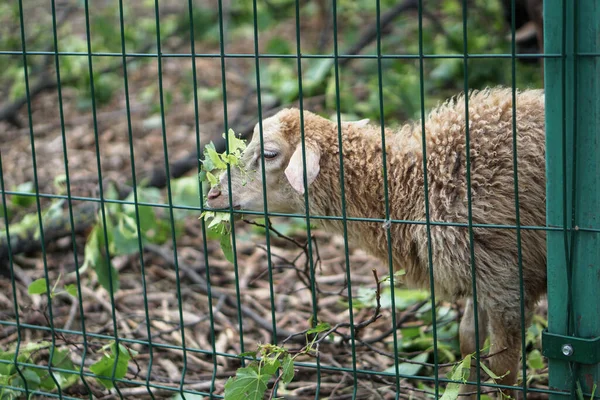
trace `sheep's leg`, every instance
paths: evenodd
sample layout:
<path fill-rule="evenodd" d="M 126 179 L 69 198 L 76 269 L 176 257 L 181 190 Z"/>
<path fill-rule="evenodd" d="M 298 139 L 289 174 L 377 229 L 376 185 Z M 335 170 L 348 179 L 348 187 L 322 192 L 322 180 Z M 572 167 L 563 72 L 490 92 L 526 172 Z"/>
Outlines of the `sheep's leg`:
<path fill-rule="evenodd" d="M 475 328 L 475 316 L 473 300 L 468 298 L 465 307 L 465 311 L 460 323 L 459 331 L 460 349 L 463 358 L 468 355 L 476 352 L 477 348 L 482 349 L 487 336 L 487 314 L 485 310 L 479 306 L 477 308 L 478 320 L 477 329 L 479 342 L 477 347 L 476 341 Z M 472 382 L 477 379 L 476 360 L 473 360 L 468 380 Z M 477 387 L 473 385 L 462 385 L 460 392 L 467 393 L 476 391 Z M 464 400 L 468 398 L 477 399 L 477 395 L 472 395 L 467 397 L 461 396 Z"/>
<path fill-rule="evenodd" d="M 521 350 L 521 327 L 519 313 L 511 313 L 504 313 L 497 318 L 490 321 L 490 354 L 493 354 L 489 359 L 490 370 L 501 378 L 496 380 L 497 384 L 510 386 L 515 385 L 519 371 L 519 362 Z M 516 396 L 521 393 L 514 390 L 506 389 L 501 393 L 514 399 L 521 398 Z"/>

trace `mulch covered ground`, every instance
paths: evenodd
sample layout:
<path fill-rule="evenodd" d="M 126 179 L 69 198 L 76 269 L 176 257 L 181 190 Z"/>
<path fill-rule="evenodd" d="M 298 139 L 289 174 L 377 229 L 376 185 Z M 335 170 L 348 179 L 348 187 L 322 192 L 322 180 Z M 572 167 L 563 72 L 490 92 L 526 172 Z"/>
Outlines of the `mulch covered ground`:
<path fill-rule="evenodd" d="M 125 345 L 139 353 L 129 365 L 126 382 L 118 384 L 119 392 L 105 390 L 91 377 L 86 379 L 94 398 L 151 398 L 167 398 L 175 393 L 155 386 L 182 388 L 221 395 L 226 381 L 241 365 L 236 355 L 256 349 L 257 344 L 273 342 L 274 335 L 292 353 L 307 344 L 303 333 L 308 329 L 314 306 L 306 267 L 306 252 L 298 244 L 306 243 L 306 235 L 297 222 L 273 219 L 276 228 L 283 226 L 294 241 L 271 233 L 270 251 L 272 267 L 269 271 L 265 234 L 254 226 L 243 223 L 236 225 L 238 269 L 225 260 L 217 241 L 209 240 L 205 248 L 199 219 L 189 216 L 183 233 L 177 241 L 178 272 L 173 261 L 173 242 L 160 246 L 148 246 L 142 254 L 114 258 L 122 286 L 112 300 L 91 271 L 81 272 L 81 303 L 66 294 L 54 297 L 49 308 L 46 297 L 26 293 L 29 283 L 44 276 L 45 265 L 52 283 L 60 276 L 62 284 L 76 283 L 73 244 L 69 236 L 47 245 L 45 257 L 38 250 L 14 256 L 14 279 L 0 279 L 0 321 L 16 322 L 15 299 L 21 324 L 80 332 L 84 326 L 88 336 L 58 332 L 54 337 L 59 348 L 70 349 L 72 361 L 89 366 L 101 357 L 100 349 L 118 335 Z M 376 287 L 373 268 L 380 278 L 388 274 L 388 266 L 354 249 L 349 259 L 351 282 L 347 281 L 343 239 L 315 231 L 313 249 L 319 318 L 333 326 L 341 324 L 338 330 L 318 345 L 320 372 L 313 366 L 297 366 L 295 379 L 277 394 L 292 399 L 326 398 L 351 399 L 356 381 L 357 398 L 395 398 L 395 378 L 365 373 L 353 374 L 353 368 L 376 372 L 394 366 L 391 309 L 382 307 L 376 319 L 360 330 L 354 349 L 349 339 L 348 282 L 355 298 L 361 289 Z M 80 109 L 75 89 L 63 89 L 65 135 L 72 196 L 98 197 L 98 153 L 103 181 L 129 185 L 132 177 L 128 127 L 124 93 L 119 90 L 109 103 L 98 108 L 96 127 L 89 108 Z M 36 172 L 40 194 L 58 193 L 54 180 L 66 172 L 57 97 L 55 89 L 36 96 L 32 102 L 33 130 L 0 121 L 0 150 L 5 189 L 12 190 L 19 184 L 33 181 Z M 157 85 L 157 63 L 153 60 L 129 68 L 132 134 L 136 172 L 142 177 L 164 167 L 165 156 L 160 112 L 145 101 L 143 91 Z M 254 61 L 250 59 L 227 59 L 228 114 L 234 131 L 256 115 L 256 95 L 247 79 Z M 176 90 L 165 118 L 169 161 L 185 158 L 196 146 L 194 105 Z M 220 138 L 223 127 L 223 104 L 219 95 L 217 99 L 201 100 L 198 113 L 202 143 Z M 19 337 L 23 344 L 53 339 L 50 331 L 30 327 L 19 329 L 3 323 L 0 327 L 0 350 L 12 348 Z M 165 89 L 191 85 L 191 61 L 187 58 L 166 58 L 163 65 L 163 81 Z M 220 59 L 197 58 L 199 86 L 214 89 L 221 88 Z M 428 332 L 430 325 L 421 321 L 416 311 L 425 303 L 417 301 L 395 315 L 402 328 L 413 326 Z M 430 381 L 401 379 L 401 398 L 423 398 Z M 253 48 L 251 37 L 230 43 L 228 52 L 241 53 Z M 89 397 L 86 387 L 80 382 L 66 389 L 63 394 L 75 397 Z M 368 307 L 354 312 L 355 323 L 373 320 L 374 308 Z M 76 238 L 78 265 L 84 262 L 85 234 Z M 270 34 L 294 35 L 293 26 L 285 26 Z M 18 112 L 19 120 L 27 122 L 27 106 Z M 461 316 L 457 305 L 443 304 L 455 310 L 454 322 Z M 425 365 L 420 374 L 431 377 L 433 369 Z M 315 357 L 303 356 L 298 361 L 315 364 Z M 32 136 L 38 170 L 33 169 Z M 214 291 L 207 297 L 207 277 Z M 305 40 L 311 40 L 312 30 L 307 28 Z M 218 46 L 202 51 L 218 53 Z M 441 368 L 441 378 L 452 367 Z M 42 206 L 49 204 L 50 198 L 42 198 Z M 418 352 L 400 355 L 413 358 Z M 38 364 L 47 365 L 42 355 Z"/>

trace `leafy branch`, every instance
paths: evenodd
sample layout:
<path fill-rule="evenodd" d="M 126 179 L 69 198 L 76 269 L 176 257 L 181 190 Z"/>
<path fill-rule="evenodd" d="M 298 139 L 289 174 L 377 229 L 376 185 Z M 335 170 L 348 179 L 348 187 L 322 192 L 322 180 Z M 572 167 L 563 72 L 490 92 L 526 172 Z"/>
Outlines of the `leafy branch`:
<path fill-rule="evenodd" d="M 245 140 L 238 138 L 231 128 L 226 137 L 224 133 L 222 138 L 226 138 L 228 145 L 228 151 L 218 153 L 215 148 L 214 143 L 207 144 L 204 149 L 204 157 L 199 177 L 201 182 L 208 182 L 211 188 L 219 186 L 219 178 L 221 174 L 227 171 L 228 167 L 237 167 L 242 173 L 246 173 L 241 161 L 241 156 L 246 147 Z M 227 260 L 232 263 L 234 262 L 233 248 L 231 242 L 230 214 L 225 212 L 209 211 L 204 211 L 199 218 L 210 221 L 207 227 L 219 240 L 221 248 Z"/>

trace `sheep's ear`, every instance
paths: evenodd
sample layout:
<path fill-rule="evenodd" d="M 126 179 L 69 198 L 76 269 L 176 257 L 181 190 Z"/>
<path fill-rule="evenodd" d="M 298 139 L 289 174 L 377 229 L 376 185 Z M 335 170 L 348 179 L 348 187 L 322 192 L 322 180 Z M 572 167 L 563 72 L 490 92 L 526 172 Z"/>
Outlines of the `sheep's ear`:
<path fill-rule="evenodd" d="M 293 154 L 285 171 L 285 174 L 289 182 L 294 189 L 301 194 L 305 193 L 303 163 L 302 152 L 302 145 L 299 144 Z M 306 156 L 306 176 L 308 185 L 310 185 L 316 178 L 320 170 L 319 162 L 320 160 L 320 155 L 319 151 L 314 149 L 312 146 L 307 145 L 305 146 Z"/>

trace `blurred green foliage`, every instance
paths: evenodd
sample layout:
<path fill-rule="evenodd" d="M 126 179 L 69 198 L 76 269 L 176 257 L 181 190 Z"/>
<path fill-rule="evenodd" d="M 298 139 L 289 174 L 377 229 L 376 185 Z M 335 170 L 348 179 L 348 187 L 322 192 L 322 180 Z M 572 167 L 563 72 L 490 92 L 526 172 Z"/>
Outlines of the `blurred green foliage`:
<path fill-rule="evenodd" d="M 461 2 L 454 0 L 442 0 L 437 8 L 424 3 L 422 50 L 427 57 L 423 63 L 425 106 L 427 110 L 441 100 L 464 90 L 464 74 L 463 13 Z M 409 11 L 399 16 L 382 35 L 382 52 L 386 57 L 382 61 L 383 114 L 388 124 L 420 116 L 419 26 L 417 12 Z M 470 55 L 496 54 L 495 58 L 471 58 L 467 61 L 469 88 L 512 84 L 511 58 L 496 56 L 510 53 L 510 42 L 506 37 L 509 31 L 499 1 L 472 0 L 467 11 L 467 48 Z M 79 107 L 91 107 L 90 79 L 88 65 L 84 2 L 71 3 L 70 17 L 58 26 L 58 51 L 81 54 L 60 56 L 60 63 L 63 85 L 77 89 Z M 368 59 L 354 60 L 340 68 L 340 111 L 350 118 L 358 117 L 379 120 L 379 81 L 375 47 L 373 42 L 361 52 L 373 56 Z M 296 51 L 295 30 L 284 27 L 295 23 L 295 0 L 258 0 L 257 5 L 257 22 L 261 51 L 276 55 L 293 55 Z M 124 2 L 125 44 L 128 53 L 156 52 L 156 26 L 154 1 Z M 261 59 L 261 93 L 263 97 L 287 104 L 299 96 L 296 59 Z M 96 53 L 121 53 L 120 15 L 117 1 L 90 4 L 90 39 L 92 51 Z M 337 6 L 339 48 L 342 53 L 358 40 L 363 32 L 376 22 L 376 2 L 372 0 L 338 0 Z M 305 97 L 325 95 L 325 110 L 335 110 L 337 103 L 332 58 L 303 59 L 303 93 Z M 160 12 L 161 41 L 164 52 L 188 52 L 191 27 L 187 8 L 180 4 L 177 10 L 162 8 Z M 28 3 L 24 11 L 28 51 L 54 51 L 51 6 L 36 7 Z M 98 104 L 107 104 L 122 87 L 121 58 L 108 56 L 94 56 L 95 97 Z M 252 40 L 254 25 L 253 0 L 242 0 L 231 3 L 223 18 L 226 53 L 230 44 L 238 40 Z M 219 27 L 218 7 L 215 2 L 214 7 L 194 5 L 193 20 L 197 51 L 218 53 Z M 0 67 L 4 72 L 0 78 L 0 92 L 11 101 L 25 96 L 22 56 L 18 55 L 3 55 L 0 59 Z M 21 51 L 18 3 L 1 3 L 0 8 L 0 50 Z M 51 56 L 28 56 L 29 79 L 55 79 L 54 60 Z M 332 55 L 333 50 L 331 24 L 320 26 L 322 41 L 302 39 L 303 53 Z M 541 87 L 541 74 L 539 64 L 517 62 L 516 87 Z M 301 3 L 301 23 L 306 24 L 313 21 L 326 18 L 315 0 Z M 222 102 L 222 95 L 219 87 L 202 85 L 202 101 Z M 191 101 L 189 79 L 183 79 L 166 89 L 166 97 L 172 92 L 183 93 L 186 100 Z M 156 101 L 156 88 L 147 87 L 139 101 L 153 105 Z M 256 81 L 256 72 L 251 67 L 242 72 L 251 84 Z M 382 0 L 381 6 L 382 13 L 398 3 L 390 0 Z M 179 38 L 179 47 L 171 48 L 169 38 Z M 141 57 L 135 61 L 150 62 L 153 57 Z"/>

